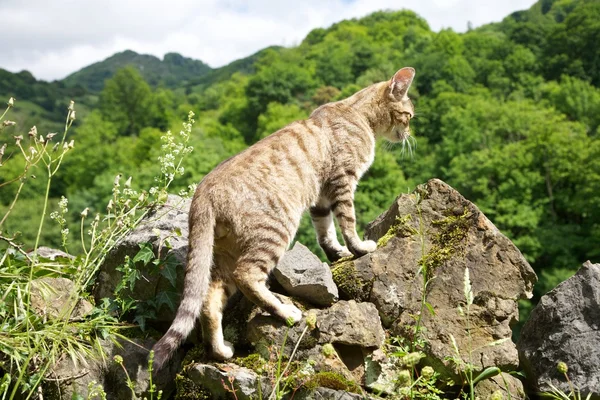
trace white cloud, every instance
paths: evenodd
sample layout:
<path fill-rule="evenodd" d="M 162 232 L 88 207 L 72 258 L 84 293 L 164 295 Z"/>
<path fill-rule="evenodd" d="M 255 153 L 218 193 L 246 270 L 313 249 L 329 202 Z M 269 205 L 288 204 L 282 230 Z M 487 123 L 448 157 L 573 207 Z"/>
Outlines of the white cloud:
<path fill-rule="evenodd" d="M 449 27 L 464 32 L 469 21 L 475 26 L 501 19 L 513 11 L 530 7 L 536 0 L 422 0 L 418 2 L 403 0 L 307 0 L 294 2 L 287 0 L 171 0 L 167 1 L 149 0 L 54 0 L 0 1 L 0 14 L 2 21 L 2 52 L 0 67 L 13 71 L 28 70 L 41 79 L 60 79 L 85 66 L 103 59 L 119 51 L 128 49 L 161 57 L 168 52 L 178 52 L 188 57 L 199 59 L 214 67 L 218 67 L 239 58 L 247 56 L 269 45 L 289 46 L 299 43 L 311 29 L 328 26 L 343 19 L 357 17 L 382 9 L 412 9 L 427 20 L 433 30 Z"/>

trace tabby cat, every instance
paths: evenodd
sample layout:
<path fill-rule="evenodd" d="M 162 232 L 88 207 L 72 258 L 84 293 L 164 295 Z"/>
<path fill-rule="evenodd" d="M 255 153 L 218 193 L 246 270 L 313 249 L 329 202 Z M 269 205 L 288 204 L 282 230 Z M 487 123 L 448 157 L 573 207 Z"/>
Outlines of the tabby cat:
<path fill-rule="evenodd" d="M 282 304 L 266 286 L 269 275 L 294 237 L 304 211 L 309 208 L 319 243 L 329 259 L 333 261 L 348 255 L 360 256 L 376 250 L 376 242 L 362 241 L 357 234 L 353 199 L 358 180 L 373 163 L 376 137 L 382 137 L 393 143 L 409 139 L 409 120 L 414 116 L 414 108 L 407 94 L 416 72 L 412 67 L 401 68 L 389 81 L 374 84 L 343 100 L 323 105 L 316 109 L 307 120 L 293 122 L 219 165 L 201 181 L 195 193 L 189 214 L 189 253 L 182 300 L 170 329 L 155 345 L 155 368 L 160 369 L 191 331 L 200 316 L 204 342 L 215 359 L 227 359 L 233 356 L 234 347 L 223 339 L 222 312 L 228 298 L 238 290 L 264 310 L 285 320 L 296 322 L 302 318 L 301 310 L 292 305 Z M 346 247 L 341 246 L 337 238 L 332 214 L 337 218 Z"/>

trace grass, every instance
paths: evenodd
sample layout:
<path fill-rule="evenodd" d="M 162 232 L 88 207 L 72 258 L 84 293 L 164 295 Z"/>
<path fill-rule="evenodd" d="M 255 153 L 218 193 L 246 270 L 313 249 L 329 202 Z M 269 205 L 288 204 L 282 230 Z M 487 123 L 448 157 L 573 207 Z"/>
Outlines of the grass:
<path fill-rule="evenodd" d="M 194 120 L 192 112 L 179 135 L 165 134 L 160 158 L 161 174 L 156 180 L 159 184 L 152 188 L 139 192 L 131 188 L 131 177 L 122 183 L 119 176 L 115 178 L 111 197 L 105 212 L 90 216 L 87 208 L 80 211 L 82 255 L 71 258 L 46 259 L 38 254 L 38 248 L 43 244 L 41 240 L 46 229 L 51 189 L 64 159 L 75 149 L 75 142 L 67 135 L 76 118 L 75 104 L 70 102 L 62 133 L 41 135 L 34 126 L 27 137 L 15 136 L 13 146 L 18 152 L 7 157 L 1 150 L 0 168 L 8 163 L 17 162 L 23 165 L 22 171 L 3 180 L 0 189 L 12 187 L 15 194 L 9 206 L 0 216 L 0 243 L 4 244 L 0 252 L 0 317 L 3 325 L 0 334 L 0 399 L 43 397 L 43 382 L 52 380 L 52 369 L 65 356 L 78 363 L 86 359 L 105 359 L 105 354 L 100 342 L 104 339 L 125 339 L 121 331 L 126 327 L 101 305 L 85 315 L 74 314 L 79 301 L 86 300 L 97 271 L 112 248 L 136 227 L 149 211 L 165 200 L 168 187 L 175 177 L 183 173 L 182 160 L 192 150 L 187 145 Z M 44 184 L 44 198 L 34 243 L 21 243 L 18 234 L 7 232 L 4 226 L 10 219 L 15 206 L 20 200 L 29 175 L 33 169 Z M 36 284 L 42 278 L 66 278 L 73 282 L 73 289 L 68 295 L 64 306 L 59 313 L 41 313 L 31 304 Z M 68 228 L 65 217 L 69 211 L 68 199 L 63 197 L 58 204 L 58 210 L 49 215 L 60 227 L 63 251 L 68 252 Z M 0 133 L 7 133 L 16 123 L 7 119 L 17 102 L 11 98 L 0 118 Z M 151 398 L 159 393 L 150 391 Z M 84 226 L 89 227 L 86 236 Z"/>

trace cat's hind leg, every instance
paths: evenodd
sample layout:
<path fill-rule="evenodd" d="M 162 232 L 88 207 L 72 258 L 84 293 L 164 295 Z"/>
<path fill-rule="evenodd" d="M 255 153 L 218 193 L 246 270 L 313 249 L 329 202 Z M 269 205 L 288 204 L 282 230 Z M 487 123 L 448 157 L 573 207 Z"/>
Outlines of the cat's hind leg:
<path fill-rule="evenodd" d="M 210 355 L 214 358 L 222 360 L 228 359 L 232 357 L 234 353 L 234 349 L 232 344 L 224 340 L 223 333 L 222 322 L 223 310 L 227 304 L 227 300 L 235 288 L 231 285 L 227 286 L 225 282 L 213 274 L 213 278 L 203 302 L 200 319 L 204 345 L 209 349 Z"/>
<path fill-rule="evenodd" d="M 290 304 L 283 304 L 267 287 L 267 282 L 270 272 L 276 265 L 285 250 L 285 245 L 277 246 L 276 250 L 272 243 L 268 243 L 270 247 L 265 247 L 264 241 L 260 245 L 254 246 L 246 250 L 240 257 L 232 274 L 237 287 L 247 298 L 267 312 L 284 320 L 289 323 L 295 323 L 301 320 L 302 316 L 302 312 L 296 307 Z"/>

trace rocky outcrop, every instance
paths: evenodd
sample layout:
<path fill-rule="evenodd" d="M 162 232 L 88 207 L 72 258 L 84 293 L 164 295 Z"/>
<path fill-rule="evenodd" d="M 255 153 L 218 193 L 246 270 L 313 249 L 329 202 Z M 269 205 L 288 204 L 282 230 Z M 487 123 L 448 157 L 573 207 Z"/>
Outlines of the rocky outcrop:
<path fill-rule="evenodd" d="M 366 238 L 379 241 L 379 250 L 357 260 L 345 261 L 332 266 L 333 276 L 340 290 L 340 297 L 371 302 L 376 306 L 384 324 L 393 334 L 415 339 L 415 328 L 426 343 L 427 362 L 445 377 L 460 381 L 460 361 L 454 362 L 449 357 L 473 363 L 477 372 L 494 365 L 506 371 L 516 369 L 519 364 L 517 350 L 511 339 L 511 327 L 518 319 L 517 300 L 530 297 L 537 276 L 517 248 L 486 218 L 476 206 L 442 181 L 434 179 L 419 187 L 412 193 L 399 196 L 390 209 L 369 225 L 366 231 Z M 464 290 L 466 268 L 469 272 L 473 301 L 468 305 Z M 457 355 L 453 340 L 462 351 Z M 464 349 L 473 349 L 469 355 Z"/>
<path fill-rule="evenodd" d="M 530 297 L 536 276 L 517 248 L 470 202 L 440 180 L 431 180 L 410 194 L 399 196 L 391 207 L 366 229 L 366 238 L 377 240 L 379 247 L 375 252 L 357 259 L 341 260 L 330 268 L 299 243 L 289 250 L 274 271 L 274 288 L 291 297 L 280 295 L 283 302 L 293 303 L 303 311 L 305 318 L 293 327 L 257 308 L 239 294 L 232 298 L 223 318 L 225 339 L 235 344 L 237 358 L 228 363 L 216 363 L 201 357 L 185 362 L 180 388 L 187 385 L 205 398 L 225 398 L 235 391 L 238 398 L 252 398 L 259 389 L 266 399 L 277 379 L 277 365 L 289 366 L 285 376 L 288 393 L 293 393 L 295 398 L 321 398 L 342 399 L 363 398 L 371 393 L 396 394 L 405 385 L 411 386 L 424 370 L 445 386 L 463 383 L 461 372 L 466 363 L 473 363 L 476 373 L 494 365 L 504 370 L 517 369 L 519 361 L 516 349 L 511 340 L 511 325 L 518 319 L 517 300 Z M 139 250 L 139 243 L 150 243 L 157 258 L 171 257 L 181 265 L 177 268 L 176 289 L 163 275 L 150 273 L 140 266 L 143 276 L 131 296 L 142 301 L 152 299 L 164 290 L 181 291 L 187 248 L 187 203 L 171 196 L 166 205 L 155 211 L 130 235 L 117 245 L 102 267 L 95 292 L 96 298 L 111 297 L 121 276 L 116 267 L 123 263 L 125 256 L 133 257 Z M 164 307 L 157 319 L 167 327 L 174 314 Z M 179 363 L 173 362 L 168 368 L 179 369 Z M 511 394 L 518 399 L 516 388 Z M 171 245 L 164 246 L 167 237 Z"/>
<path fill-rule="evenodd" d="M 565 371 L 559 371 L 558 363 L 562 362 L 568 376 L 574 387 L 580 390 L 582 399 L 591 393 L 593 398 L 600 399 L 600 264 L 593 264 L 587 261 L 576 274 L 542 297 L 522 329 L 518 347 L 521 360 L 531 384 L 536 391 L 552 391 L 552 385 L 567 393 L 572 390 L 565 376 Z"/>

